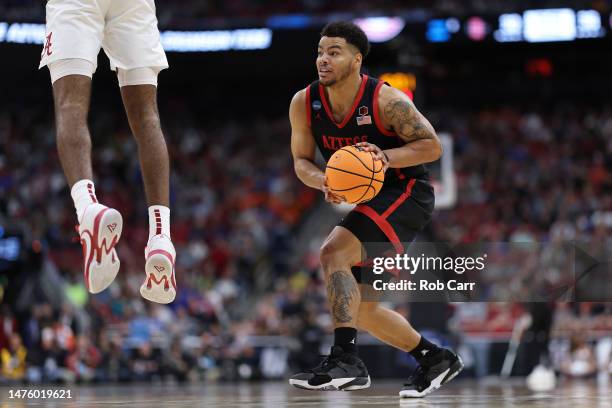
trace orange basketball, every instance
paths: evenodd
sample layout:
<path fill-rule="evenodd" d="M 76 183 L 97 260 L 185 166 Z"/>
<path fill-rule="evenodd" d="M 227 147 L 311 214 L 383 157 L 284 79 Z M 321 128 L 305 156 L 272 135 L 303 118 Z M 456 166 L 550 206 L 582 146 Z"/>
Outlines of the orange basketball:
<path fill-rule="evenodd" d="M 325 173 L 327 178 L 329 188 L 336 194 L 345 198 L 346 202 L 355 204 L 367 202 L 375 197 L 379 192 L 383 186 L 384 178 L 383 165 L 381 161 L 376 161 L 371 153 L 354 146 L 347 146 L 336 151 L 328 161 Z"/>

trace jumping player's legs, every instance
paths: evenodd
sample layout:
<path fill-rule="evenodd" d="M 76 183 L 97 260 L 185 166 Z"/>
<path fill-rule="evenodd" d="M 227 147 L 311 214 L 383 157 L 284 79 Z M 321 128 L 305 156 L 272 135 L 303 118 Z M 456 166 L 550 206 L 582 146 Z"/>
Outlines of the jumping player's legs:
<path fill-rule="evenodd" d="M 150 79 L 157 78 L 157 71 L 146 68 L 132 70 L 125 73 L 118 71 L 120 85 L 125 82 L 133 85 L 121 86 L 121 94 L 132 132 L 137 142 L 140 162 L 149 210 L 149 238 L 145 254 L 146 262 L 145 267 L 146 277 L 140 291 L 142 296 L 149 300 L 160 303 L 170 303 L 176 297 L 176 284 L 174 270 L 176 253 L 170 238 L 169 177 L 169 158 L 167 148 L 161 127 L 156 98 L 157 89 Z M 149 83 L 132 84 L 149 81 Z"/>
<path fill-rule="evenodd" d="M 53 62 L 48 65 L 53 79 L 59 76 L 53 83 L 53 91 L 55 110 L 58 154 L 66 177 L 69 184 L 77 213 L 78 231 L 84 254 L 84 277 L 88 290 L 92 293 L 99 293 L 111 284 L 119 271 L 120 263 L 115 247 L 122 233 L 122 218 L 119 212 L 99 203 L 95 193 L 91 160 L 91 139 L 87 123 L 91 89 L 91 77 L 93 66 L 90 62 L 82 59 L 67 59 Z"/>
<path fill-rule="evenodd" d="M 91 90 L 91 80 L 97 65 L 97 56 L 101 47 L 104 28 L 104 12 L 96 0 L 84 0 L 80 1 L 70 0 L 49 0 L 46 5 L 46 34 L 39 67 L 49 66 L 54 98 L 58 149 L 60 160 L 68 182 L 71 187 L 81 180 L 91 180 L 93 176 L 91 166 L 91 141 L 87 124 L 87 117 L 89 109 Z M 82 209 L 77 208 L 77 213 L 82 213 Z"/>
<path fill-rule="evenodd" d="M 112 2 L 107 12 L 103 44 L 103 48 L 110 61 L 111 69 L 116 71 L 124 105 L 132 132 L 137 142 L 140 162 L 148 205 L 149 227 L 149 237 L 145 252 L 145 279 L 140 289 L 141 295 L 148 300 L 160 303 L 171 303 L 176 295 L 176 283 L 174 271 L 176 253 L 170 236 L 169 179 L 169 163 L 168 152 L 161 128 L 157 104 L 157 74 L 169 66 L 161 44 L 153 0 Z"/>
<path fill-rule="evenodd" d="M 157 89 L 154 85 L 131 85 L 121 87 L 121 93 L 131 130 L 136 140 L 147 200 L 149 206 L 159 205 L 169 207 L 169 158 L 166 143 L 162 132 L 156 99 Z"/>
<path fill-rule="evenodd" d="M 93 180 L 91 161 L 91 139 L 87 123 L 91 91 L 91 77 L 84 75 L 68 75 L 56 80 L 53 84 L 53 92 L 56 123 L 57 145 L 59 158 L 68 183 L 71 187 L 79 180 Z M 87 64 L 86 60 L 80 60 Z"/>
<path fill-rule="evenodd" d="M 131 129 L 137 142 L 146 195 L 149 206 L 169 207 L 169 163 L 168 152 L 161 128 L 157 102 L 157 93 L 158 73 L 169 66 L 162 46 L 157 25 L 154 0 L 133 1 L 112 2 L 108 8 L 102 46 L 109 59 L 111 69 L 117 72 L 117 76 L 123 102 Z M 169 237 L 169 230 L 161 232 Z"/>
<path fill-rule="evenodd" d="M 160 39 L 155 11 L 155 5 L 153 0 L 114 2 L 110 5 L 107 13 L 102 46 L 109 59 L 111 69 L 116 71 L 122 98 L 132 132 L 137 142 L 146 195 L 149 206 L 169 207 L 169 163 L 168 152 L 161 128 L 157 102 L 157 93 L 158 73 L 169 66 Z M 162 232 L 169 237 L 169 231 Z"/>
<path fill-rule="evenodd" d="M 91 90 L 91 78 L 96 69 L 97 55 L 101 46 L 104 24 L 104 12 L 96 0 L 65 1 L 49 0 L 46 5 L 46 35 L 39 68 L 48 66 L 53 87 L 55 109 L 58 153 L 66 177 L 71 189 L 71 193 L 76 209 L 79 233 L 84 255 L 84 275 L 86 286 L 91 293 L 98 293 L 111 284 L 119 270 L 120 264 L 115 248 L 122 231 L 122 218 L 118 212 L 99 203 L 96 197 L 91 162 L 91 140 L 87 124 Z"/>

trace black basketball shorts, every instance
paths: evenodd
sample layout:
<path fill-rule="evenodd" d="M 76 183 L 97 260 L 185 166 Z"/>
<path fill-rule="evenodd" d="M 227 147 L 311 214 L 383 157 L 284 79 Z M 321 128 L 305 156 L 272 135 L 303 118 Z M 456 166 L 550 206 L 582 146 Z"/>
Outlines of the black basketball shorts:
<path fill-rule="evenodd" d="M 390 253 L 396 253 L 403 254 L 405 250 L 403 244 L 412 242 L 420 231 L 425 227 L 430 220 L 433 212 L 435 200 L 433 188 L 426 179 L 412 179 L 394 179 L 386 181 L 378 195 L 369 202 L 357 206 L 341 220 L 338 225 L 348 229 L 361 241 L 368 259 Z M 359 283 L 369 283 L 367 276 L 373 277 L 372 273 L 364 274 L 363 280 L 361 266 L 352 266 L 352 272 Z"/>

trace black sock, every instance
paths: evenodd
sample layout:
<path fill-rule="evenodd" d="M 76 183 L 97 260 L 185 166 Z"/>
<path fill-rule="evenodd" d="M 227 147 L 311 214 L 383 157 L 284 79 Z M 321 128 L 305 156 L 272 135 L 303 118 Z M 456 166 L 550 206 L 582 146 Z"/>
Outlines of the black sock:
<path fill-rule="evenodd" d="M 422 359 L 430 353 L 434 353 L 440 350 L 440 348 L 426 339 L 422 336 L 417 346 L 412 350 L 409 353 L 420 363 Z"/>
<path fill-rule="evenodd" d="M 344 352 L 353 354 L 357 353 L 356 339 L 357 335 L 357 331 L 355 328 L 347 327 L 341 327 L 334 330 L 334 345 L 342 348 Z"/>

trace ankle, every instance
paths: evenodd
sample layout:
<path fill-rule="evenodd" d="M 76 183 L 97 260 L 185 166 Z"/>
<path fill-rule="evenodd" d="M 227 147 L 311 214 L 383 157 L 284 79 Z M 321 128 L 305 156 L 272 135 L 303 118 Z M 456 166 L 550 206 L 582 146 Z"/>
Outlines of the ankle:
<path fill-rule="evenodd" d="M 84 214 L 87 207 L 92 204 L 98 203 L 98 201 L 95 192 L 95 187 L 93 181 L 86 179 L 77 181 L 72 187 L 71 190 L 71 196 L 73 200 L 79 224 L 81 223 Z"/>
<path fill-rule="evenodd" d="M 409 352 L 420 364 L 422 360 L 430 357 L 432 355 L 444 350 L 428 340 L 422 336 L 420 340 L 416 347 Z"/>
<path fill-rule="evenodd" d="M 341 327 L 334 330 L 334 346 L 339 346 L 346 353 L 353 354 L 357 354 L 357 347 L 356 343 L 357 331 L 355 328 L 347 327 Z"/>
<path fill-rule="evenodd" d="M 148 208 L 149 220 L 149 241 L 154 237 L 160 235 L 164 235 L 170 239 L 170 210 L 168 207 L 159 205 L 153 205 Z"/>

